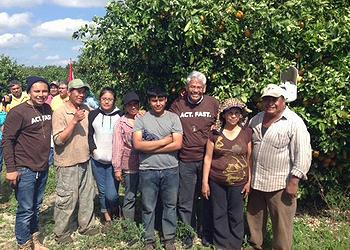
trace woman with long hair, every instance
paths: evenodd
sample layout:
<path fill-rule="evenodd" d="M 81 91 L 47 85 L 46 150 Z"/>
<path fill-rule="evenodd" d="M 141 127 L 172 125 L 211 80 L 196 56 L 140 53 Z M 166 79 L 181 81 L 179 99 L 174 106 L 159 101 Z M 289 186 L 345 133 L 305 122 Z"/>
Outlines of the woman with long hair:
<path fill-rule="evenodd" d="M 99 192 L 99 198 L 101 213 L 103 213 L 106 225 L 109 226 L 114 215 L 118 215 L 118 200 L 119 198 L 118 193 L 119 183 L 115 178 L 112 163 L 112 141 L 115 122 L 120 118 L 122 112 L 115 106 L 116 100 L 116 93 L 114 89 L 109 87 L 105 87 L 101 90 L 99 99 L 100 107 L 90 112 L 88 117 L 89 123 L 89 130 L 88 135 L 89 143 L 89 147 L 92 157 L 92 168 Z"/>

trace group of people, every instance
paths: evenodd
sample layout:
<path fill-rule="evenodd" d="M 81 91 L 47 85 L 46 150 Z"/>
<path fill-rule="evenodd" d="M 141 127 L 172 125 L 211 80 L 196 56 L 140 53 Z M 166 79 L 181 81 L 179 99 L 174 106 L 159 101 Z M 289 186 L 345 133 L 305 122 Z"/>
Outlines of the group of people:
<path fill-rule="evenodd" d="M 122 212 L 123 217 L 134 222 L 137 192 L 141 193 L 142 221 L 145 231 L 145 250 L 155 249 L 155 218 L 161 217 L 161 238 L 166 250 L 176 249 L 175 238 L 178 219 L 198 232 L 204 246 L 214 245 L 218 249 L 234 250 L 241 249 L 244 233 L 244 198 L 248 197 L 247 218 L 250 231 L 249 241 L 254 249 L 263 249 L 267 218 L 270 214 L 273 230 L 273 249 L 291 249 L 293 227 L 299 179 L 305 179 L 311 163 L 310 136 L 302 119 L 285 105 L 286 91 L 278 85 L 270 84 L 264 88 L 262 96 L 264 110 L 248 120 L 249 109 L 239 98 L 229 98 L 220 103 L 213 97 L 206 95 L 206 76 L 195 70 L 187 76 L 186 91 L 175 100 L 166 111 L 168 95 L 164 89 L 157 87 L 150 88 L 147 92 L 149 112 L 140 112 L 140 97 L 134 92 L 128 92 L 123 99 L 123 111 L 116 107 L 116 93 L 113 88 L 105 87 L 100 91 L 98 108 L 92 109 L 84 103 L 91 87 L 80 79 L 75 79 L 68 83 L 65 97 L 59 96 L 62 100 L 61 105 L 55 109 L 47 103 L 50 85 L 46 79 L 39 77 L 29 77 L 26 82 L 29 99 L 8 112 L 4 127 L 3 148 L 7 171 L 6 176 L 15 190 L 18 203 L 15 232 L 20 249 L 46 249 L 39 240 L 39 212 L 43 197 L 48 174 L 50 150 L 54 149 L 54 164 L 57 170 L 56 198 L 54 212 L 55 225 L 54 230 L 55 238 L 58 243 L 73 243 L 71 235 L 76 229 L 83 235 L 95 235 L 101 231 L 95 224 L 94 210 L 95 182 L 98 188 L 100 209 L 105 221 L 102 231 L 109 229 L 114 218 Z M 182 241 L 183 248 L 192 248 L 194 240 L 190 232 Z M 125 187 L 124 203 L 119 205 L 119 185 L 122 181 Z"/>

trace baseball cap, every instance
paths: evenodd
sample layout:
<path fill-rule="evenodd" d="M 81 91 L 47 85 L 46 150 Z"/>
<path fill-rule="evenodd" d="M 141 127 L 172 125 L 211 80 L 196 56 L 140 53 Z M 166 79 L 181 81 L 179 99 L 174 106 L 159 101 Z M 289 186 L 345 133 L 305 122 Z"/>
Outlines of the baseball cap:
<path fill-rule="evenodd" d="M 281 96 L 286 97 L 286 93 L 284 89 L 281 87 L 275 84 L 268 84 L 263 90 L 263 92 L 261 97 L 271 96 L 274 97 L 279 97 Z"/>
<path fill-rule="evenodd" d="M 54 85 L 55 86 L 59 87 L 59 85 L 57 81 L 54 81 L 49 84 L 50 87 Z"/>
<path fill-rule="evenodd" d="M 139 97 L 134 91 L 130 91 L 132 92 L 129 92 L 124 96 L 123 101 L 124 105 L 125 105 L 133 101 L 135 101 L 139 102 Z"/>
<path fill-rule="evenodd" d="M 85 88 L 89 91 L 90 90 L 90 86 L 86 83 L 85 83 L 80 79 L 75 79 L 71 81 L 68 84 L 68 91 L 71 91 L 73 89 Z"/>

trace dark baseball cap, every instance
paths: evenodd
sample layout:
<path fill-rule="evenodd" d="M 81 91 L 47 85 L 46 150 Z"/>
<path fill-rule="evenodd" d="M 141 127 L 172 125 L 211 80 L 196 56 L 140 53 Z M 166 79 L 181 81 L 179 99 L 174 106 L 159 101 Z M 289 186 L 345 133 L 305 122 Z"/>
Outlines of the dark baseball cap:
<path fill-rule="evenodd" d="M 132 92 L 129 92 L 124 96 L 123 101 L 124 105 L 125 105 L 133 101 L 135 101 L 139 102 L 139 97 L 134 91 L 130 91 Z"/>

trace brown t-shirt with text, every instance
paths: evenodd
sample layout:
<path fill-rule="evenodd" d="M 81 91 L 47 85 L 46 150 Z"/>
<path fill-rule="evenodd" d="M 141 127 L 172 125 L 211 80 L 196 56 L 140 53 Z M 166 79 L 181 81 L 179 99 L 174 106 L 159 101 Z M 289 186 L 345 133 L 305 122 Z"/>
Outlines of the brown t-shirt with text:
<path fill-rule="evenodd" d="M 187 99 L 187 97 L 181 97 L 174 101 L 170 107 L 170 111 L 176 113 L 180 118 L 183 129 L 183 146 L 179 153 L 180 160 L 186 162 L 199 161 L 203 160 L 205 151 L 205 147 L 211 128 L 215 123 L 218 112 L 219 102 L 213 97 L 204 94 L 202 101 L 198 104 L 191 104 Z"/>
<path fill-rule="evenodd" d="M 212 131 L 209 136 L 210 141 L 214 142 L 214 148 L 209 178 L 216 182 L 226 185 L 235 186 L 241 185 L 246 183 L 248 179 L 248 167 L 249 165 L 247 157 L 248 144 L 251 140 L 252 134 L 252 130 L 249 128 L 243 128 L 238 135 L 234 140 L 228 140 L 222 132 Z"/>

